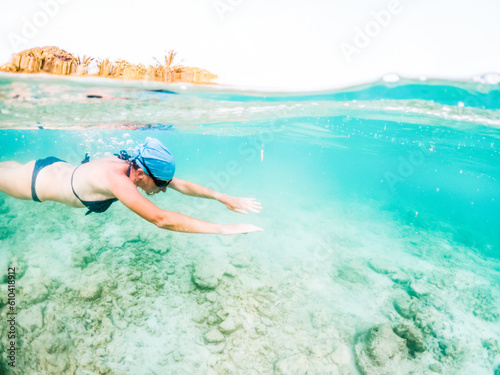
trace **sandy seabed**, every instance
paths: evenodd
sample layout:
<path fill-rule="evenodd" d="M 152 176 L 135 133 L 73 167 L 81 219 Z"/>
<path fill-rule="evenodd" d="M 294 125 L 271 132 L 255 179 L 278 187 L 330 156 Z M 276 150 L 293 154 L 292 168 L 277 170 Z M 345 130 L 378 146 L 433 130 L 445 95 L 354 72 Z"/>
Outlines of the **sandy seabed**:
<path fill-rule="evenodd" d="M 401 374 L 500 374 L 500 263 L 454 241 L 453 236 L 440 232 L 413 228 L 392 219 L 389 213 L 359 204 L 331 202 L 321 206 L 295 200 L 292 206 L 275 201 L 260 216 L 242 217 L 265 228 L 265 232 L 239 236 L 191 235 L 162 231 L 138 218 L 117 202 L 106 214 L 85 216 L 83 210 L 72 209 L 49 202 L 41 204 L 19 201 L 0 195 L 1 342 L 3 371 L 8 374 Z M 7 365 L 7 267 L 16 267 L 17 347 L 16 368 Z M 236 222 L 235 215 L 216 202 L 209 202 L 205 211 L 215 213 L 202 218 L 220 222 Z M 176 196 L 176 201 L 167 205 L 171 210 L 201 217 L 186 197 Z"/>

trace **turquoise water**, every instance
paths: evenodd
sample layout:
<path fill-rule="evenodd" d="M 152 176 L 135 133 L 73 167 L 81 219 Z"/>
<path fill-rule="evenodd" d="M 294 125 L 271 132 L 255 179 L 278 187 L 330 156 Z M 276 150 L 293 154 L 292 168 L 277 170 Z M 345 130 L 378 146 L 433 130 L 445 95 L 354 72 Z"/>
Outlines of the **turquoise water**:
<path fill-rule="evenodd" d="M 0 192 L 0 263 L 2 272 L 1 345 L 7 350 L 6 268 L 17 266 L 17 364 L 14 370 L 3 353 L 1 365 L 5 373 L 75 374 L 272 374 L 490 374 L 500 371 L 500 214 L 500 86 L 489 82 L 413 81 L 379 82 L 346 89 L 311 93 L 268 93 L 229 88 L 68 79 L 39 76 L 0 75 L 0 161 L 28 161 L 52 155 L 77 165 L 87 151 L 93 159 L 132 148 L 149 136 L 158 138 L 174 152 L 177 164 L 177 176 L 231 195 L 256 197 L 263 205 L 262 213 L 243 216 L 230 211 L 219 203 L 187 197 L 173 191 L 150 199 L 160 207 L 217 223 L 252 223 L 263 228 L 265 232 L 231 237 L 163 232 L 116 203 L 105 214 L 85 216 L 85 211 L 47 202 L 17 201 Z M 199 280 L 211 279 L 210 288 Z"/>

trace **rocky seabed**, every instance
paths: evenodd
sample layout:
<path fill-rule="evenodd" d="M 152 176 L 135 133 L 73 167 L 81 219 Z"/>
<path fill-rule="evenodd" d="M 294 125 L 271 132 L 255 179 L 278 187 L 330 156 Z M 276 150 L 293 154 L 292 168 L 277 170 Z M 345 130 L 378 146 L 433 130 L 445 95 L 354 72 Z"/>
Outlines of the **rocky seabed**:
<path fill-rule="evenodd" d="M 7 367 L 6 357 L 2 357 L 1 368 L 6 374 L 281 374 L 286 375 L 299 374 L 500 374 L 499 261 L 485 258 L 442 237 L 411 232 L 411 228 L 396 229 L 388 223 L 372 224 L 341 220 L 320 220 L 322 227 L 306 227 L 315 216 L 340 217 L 337 207 L 304 213 L 302 218 L 260 235 L 228 237 L 186 235 L 161 231 L 127 215 L 126 208 L 117 208 L 112 217 L 95 215 L 91 221 L 82 219 L 82 213 L 47 203 L 37 206 L 5 198 L 1 200 L 0 238 L 2 249 L 0 264 L 2 270 L 15 266 L 17 271 L 17 308 L 18 355 L 16 368 Z M 6 278 L 1 283 L 0 313 L 6 317 Z M 0 348 L 4 351 L 7 326 L 2 318 Z"/>

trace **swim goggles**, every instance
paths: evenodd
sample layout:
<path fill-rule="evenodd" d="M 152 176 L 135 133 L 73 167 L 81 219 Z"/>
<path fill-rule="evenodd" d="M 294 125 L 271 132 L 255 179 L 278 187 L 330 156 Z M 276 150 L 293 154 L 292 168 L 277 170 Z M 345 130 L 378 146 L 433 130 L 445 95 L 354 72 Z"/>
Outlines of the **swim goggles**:
<path fill-rule="evenodd" d="M 145 163 L 143 163 L 143 164 L 146 169 L 147 174 L 151 177 L 156 186 L 159 188 L 167 187 L 172 180 L 173 179 L 165 180 L 161 180 L 156 178 L 152 173 Z"/>

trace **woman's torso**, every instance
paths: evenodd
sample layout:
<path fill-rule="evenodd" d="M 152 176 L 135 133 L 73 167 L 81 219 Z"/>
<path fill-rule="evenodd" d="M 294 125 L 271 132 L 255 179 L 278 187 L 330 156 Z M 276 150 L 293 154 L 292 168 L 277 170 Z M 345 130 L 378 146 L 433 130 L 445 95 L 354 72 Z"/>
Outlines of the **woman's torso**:
<path fill-rule="evenodd" d="M 128 166 L 127 162 L 114 157 L 110 157 L 92 161 L 75 167 L 67 163 L 60 162 L 52 164 L 42 169 L 37 176 L 36 187 L 36 193 L 41 201 L 51 200 L 74 207 L 85 207 L 81 201 L 100 201 L 115 198 L 109 188 L 109 179 L 112 174 L 117 173 L 126 173 Z M 75 192 L 79 198 L 73 193 Z"/>

